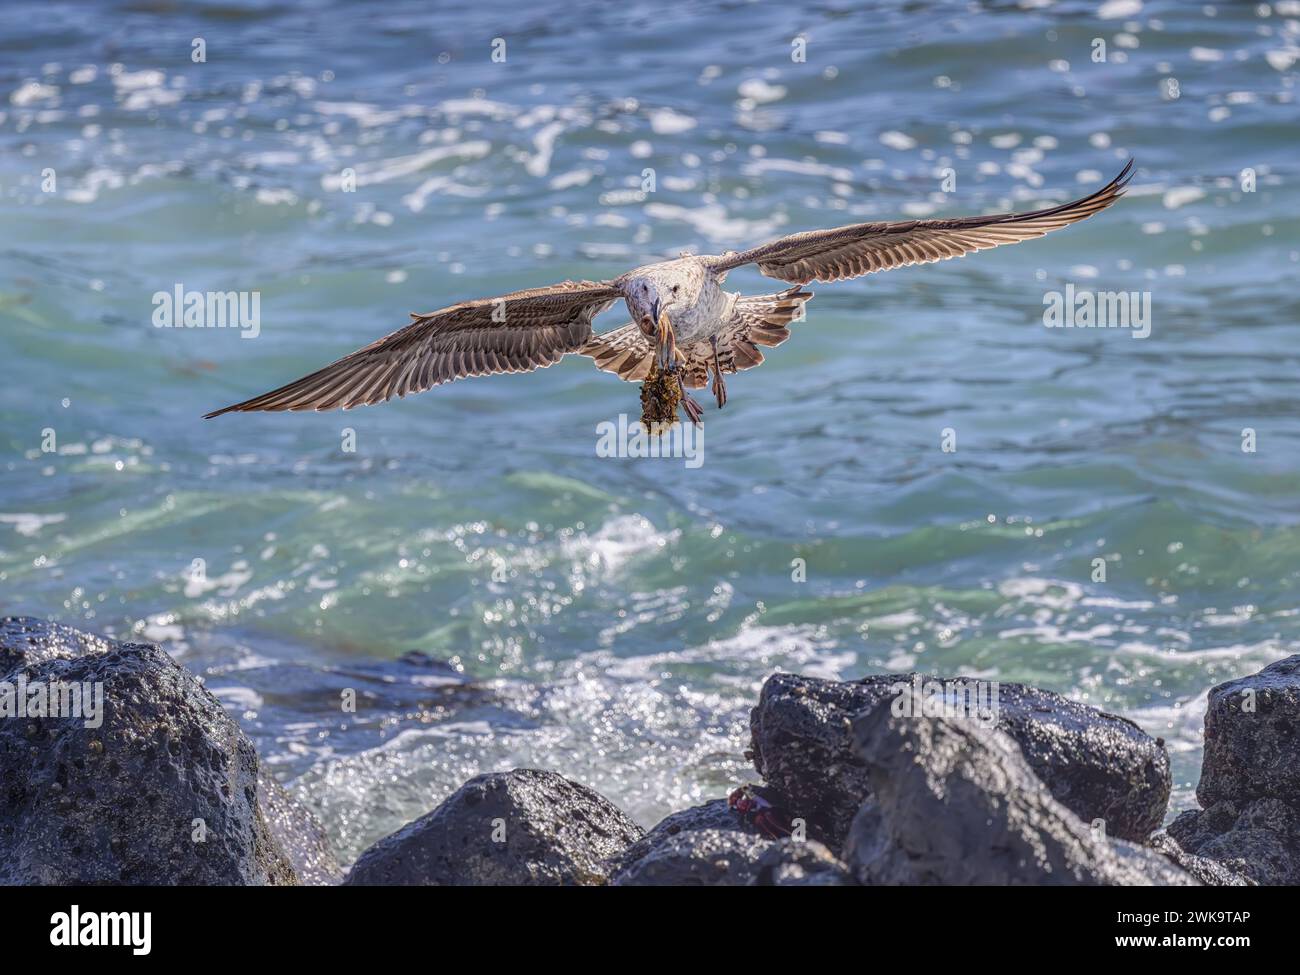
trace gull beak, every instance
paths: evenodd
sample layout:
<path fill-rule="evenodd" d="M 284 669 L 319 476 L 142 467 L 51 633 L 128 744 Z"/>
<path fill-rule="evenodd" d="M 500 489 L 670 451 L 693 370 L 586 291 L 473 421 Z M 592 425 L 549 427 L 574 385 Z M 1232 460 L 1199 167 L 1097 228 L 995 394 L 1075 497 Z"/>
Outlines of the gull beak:
<path fill-rule="evenodd" d="M 659 311 L 656 301 L 656 337 L 659 367 L 664 371 L 669 371 L 675 363 L 677 353 L 676 348 L 675 333 L 667 314 Z"/>

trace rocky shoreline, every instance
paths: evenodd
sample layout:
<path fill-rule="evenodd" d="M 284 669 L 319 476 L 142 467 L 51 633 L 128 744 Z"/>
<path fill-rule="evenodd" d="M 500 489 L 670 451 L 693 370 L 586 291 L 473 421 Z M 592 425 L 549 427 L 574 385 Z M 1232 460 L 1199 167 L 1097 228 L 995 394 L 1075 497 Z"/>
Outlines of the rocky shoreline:
<path fill-rule="evenodd" d="M 1163 829 L 1172 782 L 1165 745 L 1131 722 L 1034 687 L 1001 683 L 989 712 L 929 707 L 915 675 L 876 675 L 848 683 L 778 673 L 766 680 L 751 716 L 751 756 L 760 782 L 669 817 L 647 832 L 601 795 L 553 772 L 525 768 L 476 776 L 430 812 L 370 846 L 344 874 L 318 821 L 263 770 L 252 743 L 201 682 L 155 644 L 119 642 L 39 619 L 9 617 L 0 628 L 0 884 L 405 885 L 884 885 L 907 884 L 1279 885 L 1300 883 L 1300 654 L 1210 691 L 1198 809 L 1184 812 Z M 17 688 L 103 688 L 103 709 L 90 721 L 20 700 Z M 982 682 L 955 678 L 942 685 L 957 702 L 976 700 Z"/>

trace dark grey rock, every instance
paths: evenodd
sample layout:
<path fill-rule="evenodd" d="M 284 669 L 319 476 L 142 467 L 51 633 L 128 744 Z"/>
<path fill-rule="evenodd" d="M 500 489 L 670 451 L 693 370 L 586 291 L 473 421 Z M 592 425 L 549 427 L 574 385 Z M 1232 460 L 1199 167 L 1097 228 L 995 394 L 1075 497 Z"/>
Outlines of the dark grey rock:
<path fill-rule="evenodd" d="M 641 838 L 617 854 L 609 861 L 608 872 L 611 877 L 628 869 L 670 838 L 681 833 L 707 829 L 730 831 L 752 835 L 759 835 L 759 831 L 731 809 L 726 799 L 718 799 L 672 814 L 664 819 Z"/>
<path fill-rule="evenodd" d="M 771 843 L 758 859 L 753 876 L 749 882 L 753 886 L 849 886 L 857 884 L 849 869 L 822 844 L 814 840 L 800 840 L 785 838 Z"/>
<path fill-rule="evenodd" d="M 1196 792 L 1201 806 L 1208 808 L 1222 800 L 1249 800 L 1276 796 L 1300 805 L 1300 654 L 1275 662 L 1255 674 L 1220 684 L 1210 691 L 1205 723 L 1205 745 L 1201 778 Z"/>
<path fill-rule="evenodd" d="M 860 883 L 882 885 L 1101 885 L 1196 884 L 1192 878 L 1153 851 L 1119 840 L 1109 840 L 1102 831 L 1093 829 L 1049 793 L 1011 735 L 971 720 L 894 715 L 886 702 L 853 720 L 854 748 L 867 773 L 871 795 L 854 820 L 844 855 Z"/>
<path fill-rule="evenodd" d="M 697 829 L 680 832 L 668 838 L 630 866 L 613 877 L 613 884 L 623 886 L 743 886 L 756 879 L 760 857 L 773 844 L 771 840 L 728 829 Z"/>
<path fill-rule="evenodd" d="M 1029 764 L 1057 800 L 1089 823 L 1102 818 L 1110 835 L 1142 841 L 1161 825 L 1172 781 L 1164 745 L 1126 719 L 1079 704 L 1051 692 L 1018 684 L 1000 683 L 997 727 L 1015 739 Z M 849 725 L 854 716 L 896 696 L 896 685 L 910 683 L 916 675 L 874 675 L 855 682 L 842 682 L 777 673 L 764 684 L 757 707 L 751 712 L 751 747 L 754 764 L 767 783 L 784 795 L 788 814 L 807 819 L 813 832 L 838 850 L 868 791 L 867 769 L 853 751 Z"/>
<path fill-rule="evenodd" d="M 156 645 L 118 642 L 41 620 L 11 617 L 0 620 L 0 682 L 16 690 L 20 679 L 47 687 L 54 681 L 102 686 L 102 724 L 96 728 L 75 717 L 7 717 L 0 723 L 0 884 L 260 885 L 297 883 L 294 871 L 263 820 L 258 801 L 259 762 L 252 743 L 199 681 Z"/>
<path fill-rule="evenodd" d="M 1300 885 L 1300 654 L 1275 662 L 1259 672 L 1218 685 L 1210 691 L 1206 713 L 1204 758 L 1196 796 L 1204 808 L 1184 812 L 1167 827 L 1169 836 L 1185 854 L 1216 864 L 1229 875 L 1240 875 L 1251 883 L 1266 885 Z"/>
<path fill-rule="evenodd" d="M 1255 883 L 1244 876 L 1229 869 L 1224 864 L 1186 852 L 1167 832 L 1162 831 L 1152 836 L 1148 842 L 1148 846 L 1165 857 L 1205 885 L 1216 886 L 1248 886 Z"/>
<path fill-rule="evenodd" d="M 261 813 L 273 839 L 284 852 L 301 884 L 316 886 L 338 885 L 342 880 L 343 872 L 323 827 L 313 814 L 263 768 L 258 779 L 258 794 Z"/>
<path fill-rule="evenodd" d="M 606 861 L 645 835 L 642 829 L 600 795 L 553 772 L 518 768 L 510 772 L 484 774 L 469 781 L 433 811 L 374 844 L 361 855 L 343 882 L 350 885 L 598 885 L 607 882 Z"/>
<path fill-rule="evenodd" d="M 1269 798 L 1242 802 L 1223 800 L 1206 809 L 1184 812 L 1168 826 L 1167 833 L 1185 853 L 1217 863 L 1231 873 L 1238 874 L 1259 885 L 1300 885 L 1300 811 L 1279 799 Z"/>

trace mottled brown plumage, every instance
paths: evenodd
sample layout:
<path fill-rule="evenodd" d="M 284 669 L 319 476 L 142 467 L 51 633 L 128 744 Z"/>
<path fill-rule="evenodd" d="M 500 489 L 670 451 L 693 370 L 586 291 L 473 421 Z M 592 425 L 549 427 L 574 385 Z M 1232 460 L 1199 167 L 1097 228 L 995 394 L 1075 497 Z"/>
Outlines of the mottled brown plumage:
<path fill-rule="evenodd" d="M 723 377 L 762 363 L 762 348 L 784 343 L 812 293 L 795 287 L 774 295 L 744 297 L 721 289 L 728 271 L 753 263 L 765 275 L 800 286 L 811 281 L 831 282 L 908 265 L 933 262 L 1005 244 L 1032 239 L 1084 219 L 1113 204 L 1122 194 L 1134 170 L 1132 159 L 1115 179 L 1090 195 L 1063 205 L 1030 212 L 948 219 L 864 223 L 794 234 L 739 253 L 681 258 L 638 268 L 608 282 L 574 281 L 461 303 L 431 313 L 414 315 L 411 324 L 311 374 L 269 392 L 208 414 L 208 418 L 235 411 L 321 410 L 372 404 L 461 378 L 546 367 L 573 353 L 590 356 L 598 367 L 628 381 L 645 381 L 657 359 L 666 376 L 675 376 L 682 389 L 682 405 L 697 423 L 701 409 L 683 389 L 703 387 L 712 373 L 719 407 L 727 401 Z M 592 320 L 621 297 L 634 321 L 594 337 Z"/>
<path fill-rule="evenodd" d="M 504 372 L 523 372 L 554 364 L 565 354 L 577 350 L 591 337 L 591 320 L 621 296 L 608 283 L 567 281 L 552 286 L 518 291 L 498 297 L 468 301 L 429 313 L 412 313 L 411 324 L 309 375 L 263 395 L 209 414 L 209 418 L 233 411 L 324 410 L 368 405 L 412 393 L 455 379 Z"/>
<path fill-rule="evenodd" d="M 749 263 L 757 264 L 764 275 L 793 283 L 832 282 L 888 269 L 958 257 L 971 252 L 1040 237 L 1105 209 L 1121 196 L 1133 169 L 1131 159 L 1119 176 L 1090 196 L 1055 207 L 1020 214 L 1012 213 L 952 219 L 865 223 L 795 234 L 749 250 L 714 259 L 710 265 L 716 273 L 724 273 Z"/>

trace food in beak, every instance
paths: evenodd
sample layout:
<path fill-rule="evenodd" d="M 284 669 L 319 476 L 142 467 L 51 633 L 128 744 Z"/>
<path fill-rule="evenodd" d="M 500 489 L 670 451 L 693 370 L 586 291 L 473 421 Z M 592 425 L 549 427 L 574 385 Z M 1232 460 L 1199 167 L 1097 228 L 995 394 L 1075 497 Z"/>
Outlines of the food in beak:
<path fill-rule="evenodd" d="M 677 412 L 683 396 L 681 384 L 678 378 L 659 369 L 657 363 L 652 363 L 650 371 L 643 383 L 641 393 L 642 414 L 641 422 L 647 433 L 663 433 L 678 422 Z"/>

